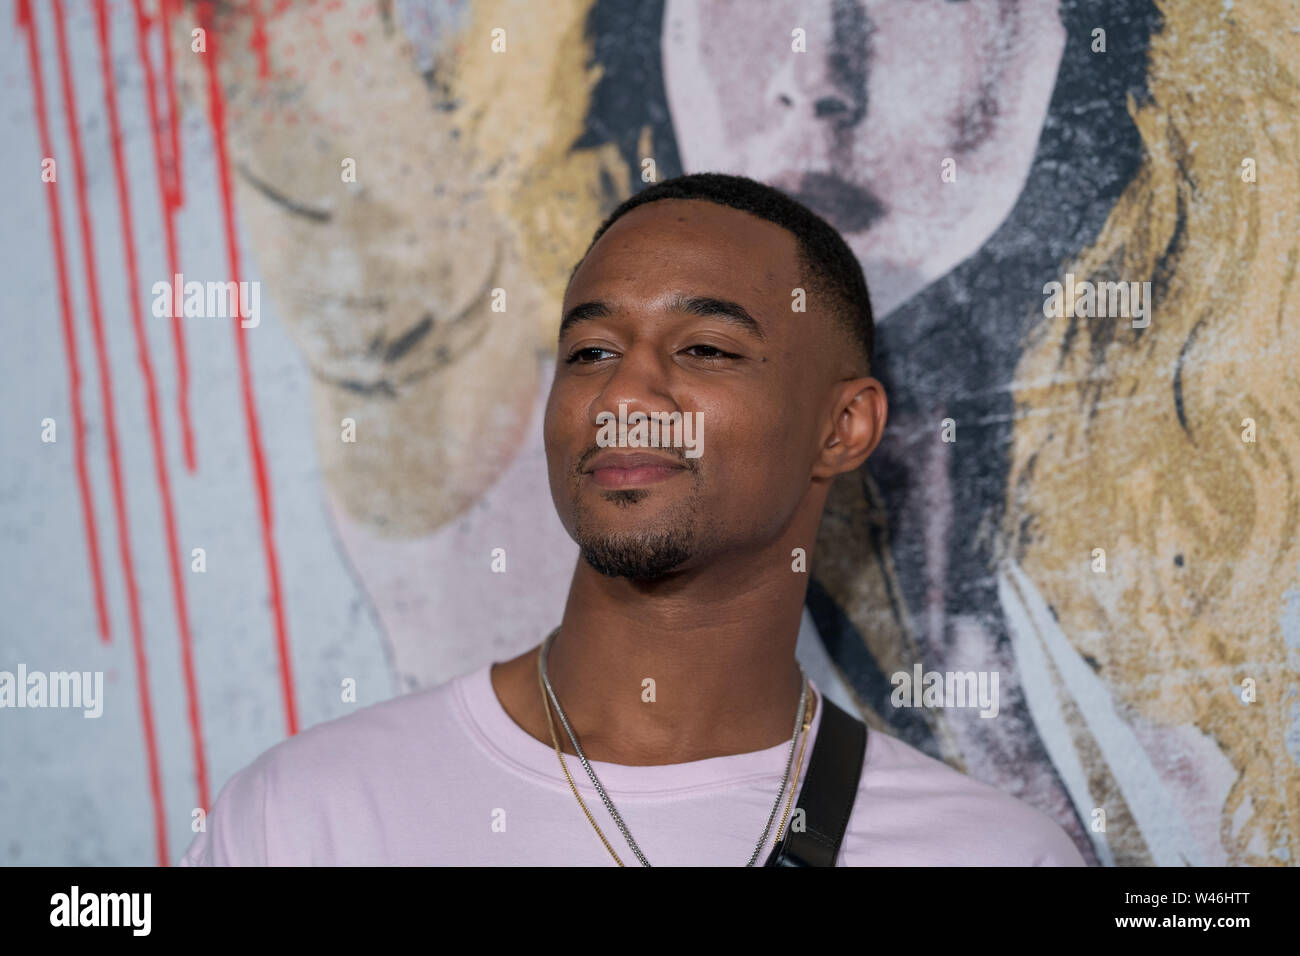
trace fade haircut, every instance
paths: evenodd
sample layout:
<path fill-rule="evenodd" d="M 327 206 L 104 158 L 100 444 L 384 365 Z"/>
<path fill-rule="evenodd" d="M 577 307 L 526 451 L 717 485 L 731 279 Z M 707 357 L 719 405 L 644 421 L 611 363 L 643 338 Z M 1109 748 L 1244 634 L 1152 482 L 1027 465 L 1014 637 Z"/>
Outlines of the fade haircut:
<path fill-rule="evenodd" d="M 783 228 L 796 238 L 805 283 L 811 296 L 824 297 L 830 305 L 829 317 L 858 345 L 867 370 L 873 365 L 874 323 L 867 285 L 860 263 L 841 235 L 827 222 L 807 207 L 775 188 L 746 177 L 719 173 L 694 173 L 673 178 L 654 184 L 623 201 L 596 231 L 587 249 L 572 271 L 570 281 L 592 248 L 613 223 L 633 209 L 651 202 L 668 199 L 703 200 L 749 213 Z"/>

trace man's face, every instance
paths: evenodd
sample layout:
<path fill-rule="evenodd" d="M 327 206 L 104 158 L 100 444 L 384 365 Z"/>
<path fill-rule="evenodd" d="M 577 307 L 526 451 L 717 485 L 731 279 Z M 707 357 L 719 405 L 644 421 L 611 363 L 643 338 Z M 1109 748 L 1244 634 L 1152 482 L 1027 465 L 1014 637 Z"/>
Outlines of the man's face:
<path fill-rule="evenodd" d="M 828 372 L 836 371 L 830 324 L 810 290 L 808 312 L 792 311 L 792 292 L 804 283 L 795 237 L 779 226 L 730 208 L 698 200 L 658 200 L 636 208 L 615 222 L 588 254 L 566 292 L 562 314 L 583 316 L 564 325 L 558 345 L 557 368 L 546 411 L 545 438 L 552 496 L 563 524 L 594 568 L 607 574 L 643 579 L 707 564 L 714 559 L 770 543 L 786 528 L 810 489 L 810 468 L 817 449 L 816 424 Z M 619 415 L 621 403 L 632 414 L 698 413 L 702 439 L 700 457 L 686 457 L 684 448 L 604 448 L 598 442 L 600 413 Z M 684 307 L 689 299 L 733 303 L 757 323 L 754 329 L 713 303 Z M 652 467 L 625 456 L 658 455 L 666 467 Z"/>

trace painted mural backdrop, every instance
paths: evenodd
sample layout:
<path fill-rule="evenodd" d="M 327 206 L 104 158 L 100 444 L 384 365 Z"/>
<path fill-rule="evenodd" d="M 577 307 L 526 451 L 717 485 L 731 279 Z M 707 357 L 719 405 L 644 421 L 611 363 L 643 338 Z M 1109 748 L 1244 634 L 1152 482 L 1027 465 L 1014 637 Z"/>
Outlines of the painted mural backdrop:
<path fill-rule="evenodd" d="M 169 863 L 180 855 L 224 779 L 286 733 L 521 652 L 557 621 L 577 551 L 552 513 L 539 425 L 567 273 L 605 212 L 645 183 L 696 170 L 739 172 L 785 188 L 835 223 L 862 260 L 878 321 L 878 370 L 892 403 L 886 441 L 862 471 L 837 483 L 814 558 L 800 654 L 829 692 L 884 730 L 1052 814 L 1096 864 L 1286 864 L 1300 851 L 1299 307 L 1295 285 L 1300 219 L 1300 5 L 1284 0 L 968 0 L 557 2 L 5 0 L 3 190 L 6 291 L 0 503 L 0 672 L 102 672 L 101 712 L 33 706 L 0 708 L 0 858 L 9 863 Z M 895 674 L 997 672 L 999 710 L 894 706 Z"/>

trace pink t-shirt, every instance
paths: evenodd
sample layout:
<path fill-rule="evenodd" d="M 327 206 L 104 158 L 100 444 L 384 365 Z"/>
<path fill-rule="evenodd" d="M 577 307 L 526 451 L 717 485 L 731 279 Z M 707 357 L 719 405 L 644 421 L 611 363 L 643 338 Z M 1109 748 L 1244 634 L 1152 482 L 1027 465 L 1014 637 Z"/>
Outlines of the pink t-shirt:
<path fill-rule="evenodd" d="M 276 745 L 226 782 L 206 823 L 181 860 L 181 865 L 615 865 L 570 791 L 553 747 L 526 734 L 501 707 L 486 667 L 436 688 L 402 696 L 309 729 Z M 836 865 L 1083 865 L 1082 857 L 1062 829 L 1045 815 L 879 731 L 871 730 L 858 795 Z M 650 863 L 657 866 L 743 865 L 749 858 L 780 788 L 789 742 L 765 750 L 674 765 L 634 766 L 593 762 L 596 774 Z M 590 811 L 625 865 L 638 865 L 576 757 L 564 757 Z M 776 822 L 755 865 L 764 863 L 775 841 Z M 810 732 L 816 735 L 822 710 L 820 704 Z M 808 737 L 805 768 L 815 737 Z"/>

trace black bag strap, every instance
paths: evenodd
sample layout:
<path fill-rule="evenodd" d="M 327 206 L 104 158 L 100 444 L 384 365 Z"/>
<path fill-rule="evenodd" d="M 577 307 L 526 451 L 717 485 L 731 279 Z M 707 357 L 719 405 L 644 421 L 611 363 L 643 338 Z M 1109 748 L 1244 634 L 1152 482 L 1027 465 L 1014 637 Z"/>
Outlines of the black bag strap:
<path fill-rule="evenodd" d="M 823 694 L 821 698 L 823 713 L 797 806 L 804 811 L 805 828 L 801 833 L 788 828 L 764 865 L 769 866 L 834 866 L 860 784 L 867 738 L 867 725 L 832 702 Z"/>

